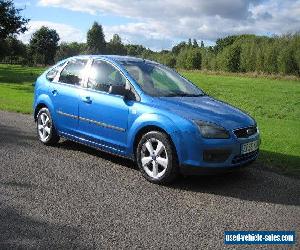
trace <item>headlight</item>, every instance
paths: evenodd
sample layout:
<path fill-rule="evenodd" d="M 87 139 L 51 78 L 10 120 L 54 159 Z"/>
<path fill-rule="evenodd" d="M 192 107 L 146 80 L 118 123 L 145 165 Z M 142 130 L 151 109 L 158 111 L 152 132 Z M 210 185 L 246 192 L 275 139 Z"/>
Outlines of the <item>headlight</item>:
<path fill-rule="evenodd" d="M 204 138 L 213 139 L 228 139 L 230 136 L 228 132 L 222 127 L 215 124 L 209 122 L 199 121 L 194 121 L 197 125 L 198 126 L 201 133 Z"/>

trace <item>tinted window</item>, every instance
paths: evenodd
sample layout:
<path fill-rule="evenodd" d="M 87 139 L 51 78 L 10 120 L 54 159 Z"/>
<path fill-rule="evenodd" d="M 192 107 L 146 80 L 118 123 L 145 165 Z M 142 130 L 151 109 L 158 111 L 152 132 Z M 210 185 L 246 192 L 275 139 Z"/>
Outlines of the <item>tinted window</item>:
<path fill-rule="evenodd" d="M 65 63 L 65 62 L 62 63 L 56 66 L 47 73 L 46 77 L 49 81 L 53 81 L 57 74 L 60 70 L 61 68 Z"/>
<path fill-rule="evenodd" d="M 98 60 L 97 60 L 93 62 L 89 75 L 88 84 L 88 88 L 90 88 L 102 91 L 108 92 L 110 86 L 115 85 L 125 85 L 126 81 L 126 80 L 119 71 L 119 70 L 110 64 L 104 61 Z"/>
<path fill-rule="evenodd" d="M 59 78 L 59 82 L 61 82 L 74 85 L 79 85 L 83 79 L 84 75 L 84 71 L 87 61 L 86 59 L 75 59 L 77 60 L 73 60 L 69 61 L 65 68 L 62 71 Z"/>

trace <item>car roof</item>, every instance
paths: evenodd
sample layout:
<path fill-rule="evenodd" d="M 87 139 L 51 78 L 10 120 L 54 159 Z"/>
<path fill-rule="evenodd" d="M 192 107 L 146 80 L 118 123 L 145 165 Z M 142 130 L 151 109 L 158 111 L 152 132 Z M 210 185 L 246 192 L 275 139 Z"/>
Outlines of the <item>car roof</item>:
<path fill-rule="evenodd" d="M 88 59 L 90 58 L 95 59 L 100 58 L 107 59 L 111 61 L 113 61 L 117 63 L 132 62 L 142 62 L 144 61 L 153 63 L 157 64 L 157 62 L 152 61 L 136 57 L 130 56 L 112 55 L 78 55 L 80 56 L 75 56 L 68 59 L 74 58 L 79 59 Z"/>
<path fill-rule="evenodd" d="M 126 56 L 114 55 L 104 55 L 100 57 L 104 57 L 114 61 L 118 61 L 120 62 L 127 61 L 144 61 L 144 59 L 130 56 Z"/>

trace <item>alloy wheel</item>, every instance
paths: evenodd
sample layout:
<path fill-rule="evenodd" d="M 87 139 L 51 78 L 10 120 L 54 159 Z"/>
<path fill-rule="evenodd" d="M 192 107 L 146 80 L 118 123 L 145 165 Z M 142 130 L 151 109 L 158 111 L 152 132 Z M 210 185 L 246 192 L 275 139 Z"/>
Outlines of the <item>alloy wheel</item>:
<path fill-rule="evenodd" d="M 51 122 L 49 117 L 47 113 L 44 112 L 40 114 L 38 118 L 38 133 L 41 140 L 41 141 L 46 142 L 51 134 Z"/>
<path fill-rule="evenodd" d="M 157 179 L 161 177 L 165 174 L 166 171 L 168 166 L 168 156 L 166 148 L 164 144 L 159 140 L 155 138 L 151 138 L 146 141 L 142 146 L 141 151 L 141 160 L 142 166 L 147 175 L 148 175 L 152 178 Z"/>

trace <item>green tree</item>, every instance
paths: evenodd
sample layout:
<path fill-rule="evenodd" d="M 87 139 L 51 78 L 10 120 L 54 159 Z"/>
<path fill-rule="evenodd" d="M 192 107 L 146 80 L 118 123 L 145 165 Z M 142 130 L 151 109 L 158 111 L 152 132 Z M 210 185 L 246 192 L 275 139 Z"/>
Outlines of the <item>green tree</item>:
<path fill-rule="evenodd" d="M 0 39 L 0 60 L 4 60 L 3 59 L 5 56 L 8 50 L 7 48 L 7 44 L 5 40 L 4 39 Z"/>
<path fill-rule="evenodd" d="M 105 37 L 103 31 L 102 26 L 100 25 L 96 22 L 94 22 L 91 28 L 87 33 L 87 47 L 88 53 L 93 54 L 104 54 L 106 51 L 106 44 Z"/>
<path fill-rule="evenodd" d="M 278 70 L 280 73 L 287 74 L 297 74 L 298 68 L 296 61 L 294 57 L 294 52 L 291 46 L 288 46 L 280 50 L 278 57 Z"/>
<path fill-rule="evenodd" d="M 9 60 L 11 64 L 20 62 L 22 60 L 22 56 L 24 58 L 26 54 L 26 45 L 25 45 L 19 40 L 14 37 L 9 37 L 5 39 L 7 51 L 6 55 Z"/>
<path fill-rule="evenodd" d="M 238 72 L 240 69 L 240 46 L 234 44 L 230 46 L 224 48 L 221 53 L 219 53 L 217 57 L 218 59 L 218 69 L 221 70 L 232 72 Z"/>
<path fill-rule="evenodd" d="M 191 48 L 192 49 L 187 48 L 182 50 L 181 50 L 177 58 L 177 65 L 175 65 L 179 68 L 188 69 L 201 69 L 201 53 L 199 49 L 195 49 Z"/>
<path fill-rule="evenodd" d="M 265 57 L 264 50 L 262 44 L 259 45 L 261 46 L 258 46 L 256 53 L 256 58 L 255 71 L 260 72 L 264 72 L 264 64 L 265 66 L 264 60 L 265 62 Z"/>
<path fill-rule="evenodd" d="M 183 49 L 179 51 L 181 52 L 177 55 L 177 62 L 176 67 L 179 68 L 186 69 L 187 67 L 186 60 L 187 62 L 187 56 L 188 52 L 187 49 Z"/>
<path fill-rule="evenodd" d="M 175 68 L 176 64 L 176 57 L 170 54 L 166 54 L 165 59 L 165 60 L 164 64 L 172 68 Z"/>
<path fill-rule="evenodd" d="M 214 48 L 216 52 L 220 52 L 226 47 L 232 44 L 237 40 L 238 36 L 228 36 L 224 38 L 220 38 L 216 40 L 216 44 Z"/>
<path fill-rule="evenodd" d="M 141 45 L 127 44 L 126 46 L 125 44 L 125 48 L 127 51 L 127 55 L 135 56 L 142 55 L 143 53 L 146 49 L 145 47 Z"/>
<path fill-rule="evenodd" d="M 17 34 L 24 33 L 27 29 L 26 24 L 28 23 L 29 19 L 23 18 L 20 13 L 23 9 L 18 9 L 14 7 L 13 1 L 9 0 L 0 0 L 0 40 L 4 39 L 9 36 L 12 36 Z"/>
<path fill-rule="evenodd" d="M 257 45 L 254 39 L 241 44 L 240 66 L 240 71 L 245 72 L 251 72 L 255 71 L 256 61 Z"/>
<path fill-rule="evenodd" d="M 107 47 L 108 53 L 118 55 L 124 55 L 128 52 L 127 51 L 125 47 L 122 42 L 121 38 L 118 34 L 114 34 L 112 38 L 107 45 Z"/>
<path fill-rule="evenodd" d="M 33 59 L 36 64 L 45 64 L 43 65 L 53 64 L 54 60 L 54 56 L 55 56 L 58 45 L 58 41 L 60 40 L 59 36 L 56 31 L 57 30 L 52 29 L 48 29 L 50 28 L 43 26 L 33 34 L 30 41 L 30 49 Z"/>
<path fill-rule="evenodd" d="M 205 48 L 204 43 L 201 39 L 201 46 L 199 47 L 204 48 L 204 46 Z"/>
<path fill-rule="evenodd" d="M 294 34 L 293 38 L 291 40 L 291 45 L 293 49 L 293 54 L 295 61 L 297 65 L 297 71 L 296 73 L 299 77 L 300 75 L 300 32 L 299 32 L 295 34 Z"/>
<path fill-rule="evenodd" d="M 189 49 L 188 59 L 187 57 L 188 61 L 188 64 L 191 65 L 191 69 L 201 69 L 202 57 L 202 53 L 201 55 L 200 49 L 196 49 L 198 48 L 190 50 Z"/>
<path fill-rule="evenodd" d="M 183 48 L 187 47 L 187 46 L 186 42 L 180 42 L 179 44 L 175 45 L 172 49 L 172 53 L 176 54 L 180 54 L 179 53 Z"/>
<path fill-rule="evenodd" d="M 73 42 L 71 43 L 65 43 L 65 42 L 60 44 L 56 52 L 55 59 L 55 61 L 59 61 L 66 58 L 73 56 L 79 55 L 80 54 L 84 54 L 84 53 L 86 49 L 86 45 L 82 43 Z"/>
<path fill-rule="evenodd" d="M 278 67 L 277 63 L 278 63 L 277 59 L 279 52 L 275 42 L 271 40 L 265 45 L 264 50 L 264 72 L 269 73 L 278 73 Z"/>
<path fill-rule="evenodd" d="M 152 55 L 153 55 L 153 51 L 152 51 L 149 49 L 145 49 L 140 56 L 145 59 L 148 59 L 146 58 L 151 59 Z"/>
<path fill-rule="evenodd" d="M 168 66 L 172 68 L 175 68 L 176 64 L 176 57 L 169 52 L 165 51 L 163 52 L 157 53 L 153 53 L 153 54 L 150 59 L 158 62 Z"/>
<path fill-rule="evenodd" d="M 196 39 L 193 39 L 193 46 L 194 48 L 198 48 L 199 46 Z"/>
<path fill-rule="evenodd" d="M 282 48 L 279 50 L 277 61 L 278 60 L 277 64 L 279 73 L 287 74 L 300 75 L 300 34 L 295 33 L 297 34 L 291 35 L 289 34 L 284 36 L 279 40 L 280 44 L 276 47 L 278 47 Z"/>

